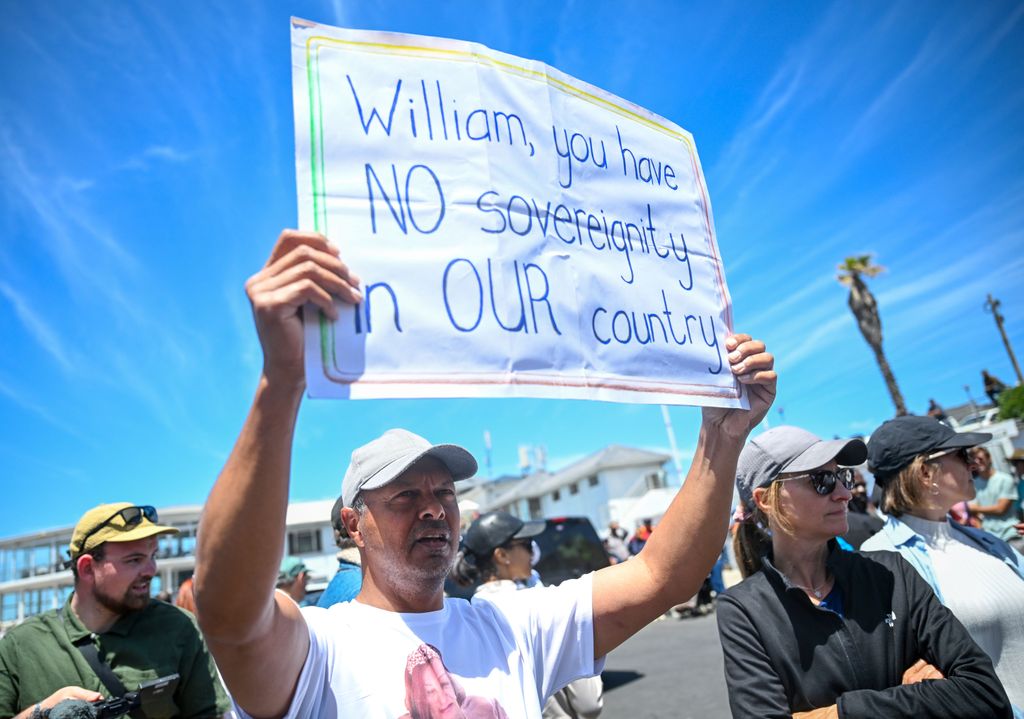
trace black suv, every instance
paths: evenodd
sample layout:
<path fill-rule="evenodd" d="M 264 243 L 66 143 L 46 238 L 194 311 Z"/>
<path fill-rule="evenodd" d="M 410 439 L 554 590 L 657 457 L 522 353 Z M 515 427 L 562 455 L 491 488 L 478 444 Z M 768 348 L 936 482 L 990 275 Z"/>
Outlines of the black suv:
<path fill-rule="evenodd" d="M 541 559 L 535 568 L 540 576 L 543 584 L 551 586 L 560 584 L 564 580 L 577 578 L 587 573 L 609 565 L 609 559 L 601 541 L 587 517 L 558 517 L 544 520 L 546 525 L 544 531 L 533 538 L 541 551 Z M 477 585 L 467 587 L 459 586 L 449 577 L 445 583 L 445 591 L 448 596 L 470 599 L 475 591 Z"/>

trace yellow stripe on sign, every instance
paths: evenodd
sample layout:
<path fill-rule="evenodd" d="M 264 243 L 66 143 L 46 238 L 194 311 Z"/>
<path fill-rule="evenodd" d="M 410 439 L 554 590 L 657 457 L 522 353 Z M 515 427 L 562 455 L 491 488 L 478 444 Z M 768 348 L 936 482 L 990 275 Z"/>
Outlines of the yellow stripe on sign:
<path fill-rule="evenodd" d="M 564 81 L 552 77 L 546 73 L 506 62 L 485 54 L 452 49 L 402 45 L 363 41 L 345 40 L 323 36 L 311 36 L 306 42 L 308 64 L 314 43 L 356 47 L 369 52 L 379 52 L 383 54 L 398 53 L 414 57 L 433 58 L 439 56 L 446 56 L 453 60 L 491 66 L 497 69 L 526 78 L 544 82 L 568 95 L 576 97 L 655 130 L 684 143 L 691 154 L 695 152 L 691 139 L 686 135 L 658 123 L 642 115 Z"/>

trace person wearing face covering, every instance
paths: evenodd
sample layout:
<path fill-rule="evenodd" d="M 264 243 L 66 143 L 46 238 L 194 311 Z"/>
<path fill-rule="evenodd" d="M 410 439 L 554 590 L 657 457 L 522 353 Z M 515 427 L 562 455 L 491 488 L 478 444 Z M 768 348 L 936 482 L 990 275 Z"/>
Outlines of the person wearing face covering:
<path fill-rule="evenodd" d="M 525 522 L 505 512 L 491 512 L 478 517 L 468 529 L 463 538 L 459 557 L 453 570 L 453 577 L 459 584 L 470 585 L 482 580 L 475 592 L 474 601 L 522 589 L 528 589 L 539 584 L 539 577 L 532 568 L 540 558 L 532 538 L 544 531 L 544 521 Z M 549 698 L 543 709 L 543 719 L 594 719 L 600 715 L 603 704 L 603 685 L 600 675 L 575 680 Z"/>
<path fill-rule="evenodd" d="M 993 438 L 989 433 L 959 433 L 930 417 L 905 416 L 888 421 L 875 430 L 868 445 L 868 461 L 877 483 L 883 487 L 883 509 L 889 517 L 881 530 L 862 545 L 863 552 L 898 552 L 932 588 L 940 601 L 953 612 L 981 648 L 991 657 L 996 671 L 1015 709 L 1015 717 L 1024 717 L 1024 605 L 1024 558 L 1003 540 L 987 532 L 951 521 L 947 513 L 955 504 L 976 498 L 973 478 L 974 456 L 969 450 Z"/>
<path fill-rule="evenodd" d="M 1011 717 L 1010 705 L 989 660 L 911 566 L 895 553 L 883 553 L 870 557 L 840 549 L 834 539 L 848 530 L 847 509 L 853 483 L 852 465 L 862 464 L 868 451 L 860 439 L 824 441 L 801 428 L 780 425 L 747 442 L 739 457 L 736 483 L 745 511 L 737 533 L 737 557 L 745 580 L 719 597 L 717 612 L 731 711 L 735 718 L 814 719 L 965 717 Z"/>

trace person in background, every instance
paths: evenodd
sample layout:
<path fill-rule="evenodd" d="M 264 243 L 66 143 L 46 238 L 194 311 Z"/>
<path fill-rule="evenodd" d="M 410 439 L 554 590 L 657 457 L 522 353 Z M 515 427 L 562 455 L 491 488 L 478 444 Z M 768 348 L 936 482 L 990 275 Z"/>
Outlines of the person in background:
<path fill-rule="evenodd" d="M 863 542 L 878 531 L 885 524 L 876 514 L 868 494 L 865 479 L 859 470 L 853 469 L 853 481 L 852 496 L 848 504 L 848 531 L 841 536 L 854 550 L 859 549 Z"/>
<path fill-rule="evenodd" d="M 1024 558 L 1005 542 L 990 533 L 950 521 L 947 512 L 955 503 L 974 498 L 975 488 L 971 478 L 972 448 L 991 439 L 990 433 L 959 433 L 930 417 L 903 416 L 883 423 L 870 437 L 868 465 L 883 489 L 883 510 L 889 515 L 883 528 L 860 547 L 863 552 L 899 552 L 932 588 L 939 599 L 961 621 L 978 645 L 989 655 L 1019 717 L 1024 697 Z"/>
<path fill-rule="evenodd" d="M 608 530 L 608 536 L 605 540 L 605 547 L 610 557 L 614 558 L 616 562 L 624 561 L 629 558 L 630 554 L 627 544 L 628 532 L 620 526 L 618 521 L 613 520 L 609 523 Z"/>
<path fill-rule="evenodd" d="M 275 587 L 291 597 L 297 604 L 301 604 L 307 594 L 308 570 L 305 564 L 299 558 L 287 556 L 282 560 Z"/>
<path fill-rule="evenodd" d="M 150 597 L 151 582 L 156 574 L 157 536 L 177 533 L 178 529 L 160 524 L 154 507 L 123 502 L 99 505 L 85 512 L 74 527 L 66 563 L 74 578 L 74 590 L 62 608 L 36 615 L 7 632 L 0 642 L 0 717 L 38 718 L 64 701 L 93 702 L 127 688 L 136 689 L 140 683 L 178 673 L 178 684 L 169 699 L 168 710 L 150 719 L 177 717 L 207 719 L 229 712 L 230 702 L 218 678 L 216 668 L 192 617 L 182 610 Z M 98 678 L 105 667 L 123 687 L 119 690 Z"/>
<path fill-rule="evenodd" d="M 649 539 L 653 531 L 652 520 L 648 518 L 643 520 L 642 524 L 637 529 L 632 538 L 629 540 L 628 547 L 630 554 L 634 556 L 640 553 Z"/>
<path fill-rule="evenodd" d="M 339 550 L 337 554 L 338 570 L 317 602 L 318 607 L 328 607 L 340 602 L 350 601 L 357 596 L 362 584 L 362 573 L 357 546 L 348 533 L 341 518 L 341 510 L 344 500 L 340 496 L 334 504 L 331 511 L 331 521 L 336 545 Z"/>
<path fill-rule="evenodd" d="M 1024 542 L 1017 534 L 1014 526 L 1017 522 L 1017 513 L 1019 500 L 1017 482 L 1008 473 L 995 471 L 990 452 L 985 447 L 979 446 L 971 449 L 974 465 L 974 473 L 973 480 L 976 492 L 975 500 L 969 504 L 968 508 L 972 516 L 980 520 L 982 529 L 1006 541 L 1019 551 L 1024 550 Z"/>
<path fill-rule="evenodd" d="M 485 600 L 497 594 L 530 588 L 535 544 L 532 539 L 544 530 L 545 522 L 525 522 L 505 512 L 492 512 L 482 515 L 472 523 L 462 539 L 462 549 L 451 574 L 457 583 L 468 586 L 481 581 L 474 594 L 473 601 Z M 594 719 L 600 715 L 603 704 L 603 685 L 600 675 L 575 680 L 553 694 L 545 704 L 542 716 L 546 719 Z"/>
<path fill-rule="evenodd" d="M 1024 449 L 1017 448 L 1008 458 L 1016 478 L 1018 485 L 1018 520 L 1024 520 Z"/>
<path fill-rule="evenodd" d="M 175 605 L 195 615 L 195 605 L 193 585 L 193 578 L 190 576 L 181 583 L 175 601 Z"/>
<path fill-rule="evenodd" d="M 927 412 L 927 416 L 932 417 L 940 421 L 945 422 L 947 419 L 947 415 L 942 407 L 933 399 L 929 399 L 929 406 Z"/>
<path fill-rule="evenodd" d="M 983 387 L 985 392 L 992 404 L 997 405 L 999 396 L 1003 391 L 1007 389 L 1007 385 L 996 377 L 987 372 L 987 370 L 982 370 Z"/>
<path fill-rule="evenodd" d="M 913 569 L 900 556 L 885 552 L 872 557 L 839 549 L 834 538 L 847 531 L 847 505 L 852 496 L 853 473 L 849 466 L 863 463 L 867 451 L 861 439 L 825 441 L 798 427 L 778 426 L 749 441 L 739 457 L 736 483 L 747 514 L 739 528 L 737 554 L 745 579 L 719 597 L 717 614 L 731 710 L 734 718 L 813 719 L 964 717 L 1010 717 L 1010 705 L 987 657 Z"/>

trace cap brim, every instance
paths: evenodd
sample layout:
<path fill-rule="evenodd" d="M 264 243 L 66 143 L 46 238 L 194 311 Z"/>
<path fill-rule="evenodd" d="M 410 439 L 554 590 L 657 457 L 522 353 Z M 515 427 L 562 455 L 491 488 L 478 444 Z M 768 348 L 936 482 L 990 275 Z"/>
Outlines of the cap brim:
<path fill-rule="evenodd" d="M 966 433 L 957 433 L 935 447 L 936 450 L 955 449 L 972 447 L 980 445 L 990 441 L 993 437 L 991 433 L 975 432 L 968 432 Z"/>
<path fill-rule="evenodd" d="M 546 527 L 546 523 L 542 521 L 530 521 L 524 523 L 522 528 L 513 535 L 512 539 L 517 539 L 530 538 L 538 535 L 543 532 Z"/>
<path fill-rule="evenodd" d="M 104 528 L 89 538 L 88 545 L 77 552 L 76 557 L 93 550 L 100 545 L 108 543 L 120 543 L 140 540 L 163 534 L 179 534 L 180 530 L 173 527 L 146 522 L 126 531 L 106 531 L 110 528 Z"/>
<path fill-rule="evenodd" d="M 434 457 L 446 466 L 452 476 L 453 481 L 458 481 L 472 477 L 478 471 L 478 464 L 472 454 L 460 446 L 452 444 L 442 444 L 433 446 L 422 452 L 392 463 L 386 470 L 379 472 L 377 476 L 361 485 L 357 491 L 371 490 L 383 487 L 392 482 L 417 462 L 426 457 Z"/>
<path fill-rule="evenodd" d="M 867 457 L 867 447 L 861 439 L 837 439 L 835 440 L 823 440 L 811 446 L 779 471 L 788 473 L 813 470 L 835 460 L 840 466 L 854 466 L 863 463 Z"/>

